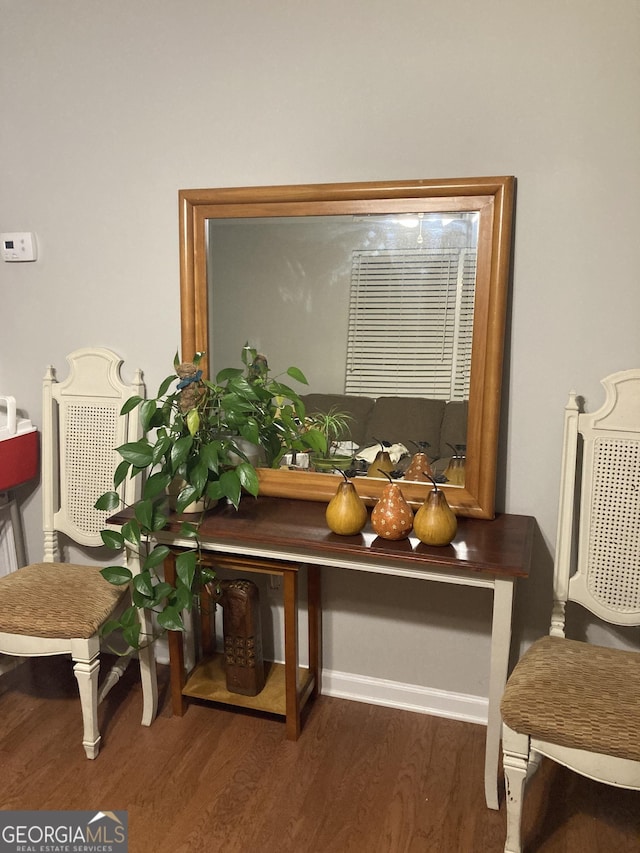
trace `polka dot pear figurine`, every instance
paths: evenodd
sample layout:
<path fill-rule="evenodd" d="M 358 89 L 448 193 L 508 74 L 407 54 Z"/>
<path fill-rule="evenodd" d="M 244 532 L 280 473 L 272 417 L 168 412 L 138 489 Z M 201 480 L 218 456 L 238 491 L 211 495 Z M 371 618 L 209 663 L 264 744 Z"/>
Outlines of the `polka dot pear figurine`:
<path fill-rule="evenodd" d="M 398 484 L 394 482 L 386 472 L 382 472 L 390 482 L 384 487 L 381 495 L 371 514 L 371 524 L 376 534 L 384 539 L 395 540 L 407 539 L 412 529 L 413 523 L 413 511 L 406 501 Z"/>

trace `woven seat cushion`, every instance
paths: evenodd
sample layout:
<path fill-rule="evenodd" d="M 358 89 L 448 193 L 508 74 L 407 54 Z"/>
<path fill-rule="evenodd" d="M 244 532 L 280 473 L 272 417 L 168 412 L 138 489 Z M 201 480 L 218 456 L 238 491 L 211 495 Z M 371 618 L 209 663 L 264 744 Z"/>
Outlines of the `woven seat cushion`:
<path fill-rule="evenodd" d="M 66 639 L 91 637 L 110 616 L 127 588 L 113 586 L 102 577 L 99 567 L 60 563 L 40 563 L 27 566 L 0 579 L 0 632 L 29 636 Z"/>
<path fill-rule="evenodd" d="M 640 653 L 607 648 L 577 641 L 547 636 L 535 642 L 522 657 L 509 679 L 500 705 L 504 722 L 513 730 L 550 743 L 628 759 L 640 760 Z"/>

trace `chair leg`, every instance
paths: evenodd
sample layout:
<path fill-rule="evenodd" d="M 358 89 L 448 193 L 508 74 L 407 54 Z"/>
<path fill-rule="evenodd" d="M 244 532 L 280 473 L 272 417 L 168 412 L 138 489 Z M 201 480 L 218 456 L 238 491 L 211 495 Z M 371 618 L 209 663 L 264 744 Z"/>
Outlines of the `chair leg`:
<path fill-rule="evenodd" d="M 157 714 L 158 700 L 158 693 L 155 656 L 153 643 L 143 648 L 138 651 L 143 699 L 143 706 L 142 725 L 150 726 Z"/>
<path fill-rule="evenodd" d="M 143 641 L 146 637 L 149 641 L 138 650 L 138 655 L 143 701 L 143 710 L 141 724 L 149 727 L 157 715 L 158 699 L 158 691 L 155 652 L 155 645 L 153 639 L 153 629 L 151 619 L 147 612 L 139 610 L 138 614 L 140 625 L 140 634 Z"/>
<path fill-rule="evenodd" d="M 537 768 L 539 760 L 529 763 L 530 740 L 528 736 L 519 734 L 503 725 L 503 764 L 506 788 L 507 830 L 504 853 L 522 853 L 521 828 L 524 791 L 530 771 Z"/>
<path fill-rule="evenodd" d="M 83 721 L 83 745 L 88 758 L 93 759 L 97 757 L 100 747 L 101 738 L 98 725 L 98 680 L 100 664 L 99 655 L 99 644 L 84 641 L 83 648 L 72 648 L 72 658 L 74 662 L 74 672 L 78 685 L 80 697 Z"/>

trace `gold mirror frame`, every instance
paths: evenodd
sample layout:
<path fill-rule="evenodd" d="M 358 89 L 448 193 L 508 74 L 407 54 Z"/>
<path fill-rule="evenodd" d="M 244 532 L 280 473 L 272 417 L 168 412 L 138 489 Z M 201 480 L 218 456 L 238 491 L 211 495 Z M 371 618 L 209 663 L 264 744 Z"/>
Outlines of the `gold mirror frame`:
<path fill-rule="evenodd" d="M 183 358 L 191 358 L 196 351 L 209 352 L 206 221 L 211 218 L 277 217 L 431 212 L 448 211 L 478 211 L 480 215 L 467 439 L 467 459 L 464 486 L 443 486 L 450 504 L 459 515 L 492 519 L 494 511 L 504 336 L 512 238 L 515 179 L 509 176 L 456 179 L 200 189 L 179 191 L 181 329 Z M 335 493 L 341 475 L 260 468 L 260 493 L 273 496 L 328 501 Z M 364 476 L 353 479 L 361 496 L 370 504 L 376 501 L 387 482 Z M 414 506 L 423 502 L 429 484 L 400 481 L 404 497 Z M 298 361 L 304 370 L 303 353 Z"/>

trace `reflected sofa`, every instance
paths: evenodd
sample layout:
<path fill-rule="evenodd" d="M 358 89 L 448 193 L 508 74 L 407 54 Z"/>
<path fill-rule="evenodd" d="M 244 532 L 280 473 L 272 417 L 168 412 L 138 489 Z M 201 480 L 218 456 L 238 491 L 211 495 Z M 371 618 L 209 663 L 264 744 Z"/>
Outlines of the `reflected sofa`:
<path fill-rule="evenodd" d="M 448 459 L 453 453 L 448 445 L 466 444 L 468 401 L 448 401 L 416 397 L 381 396 L 376 399 L 364 396 L 333 394 L 311 393 L 301 396 L 308 414 L 315 412 L 327 412 L 333 407 L 352 416 L 350 435 L 343 438 L 350 438 L 361 448 L 374 444 L 378 441 L 387 441 L 392 444 L 400 443 L 406 446 L 411 455 L 416 451 L 415 442 L 429 442 L 427 454 L 430 458 Z M 435 468 L 442 469 L 442 463 Z"/>

